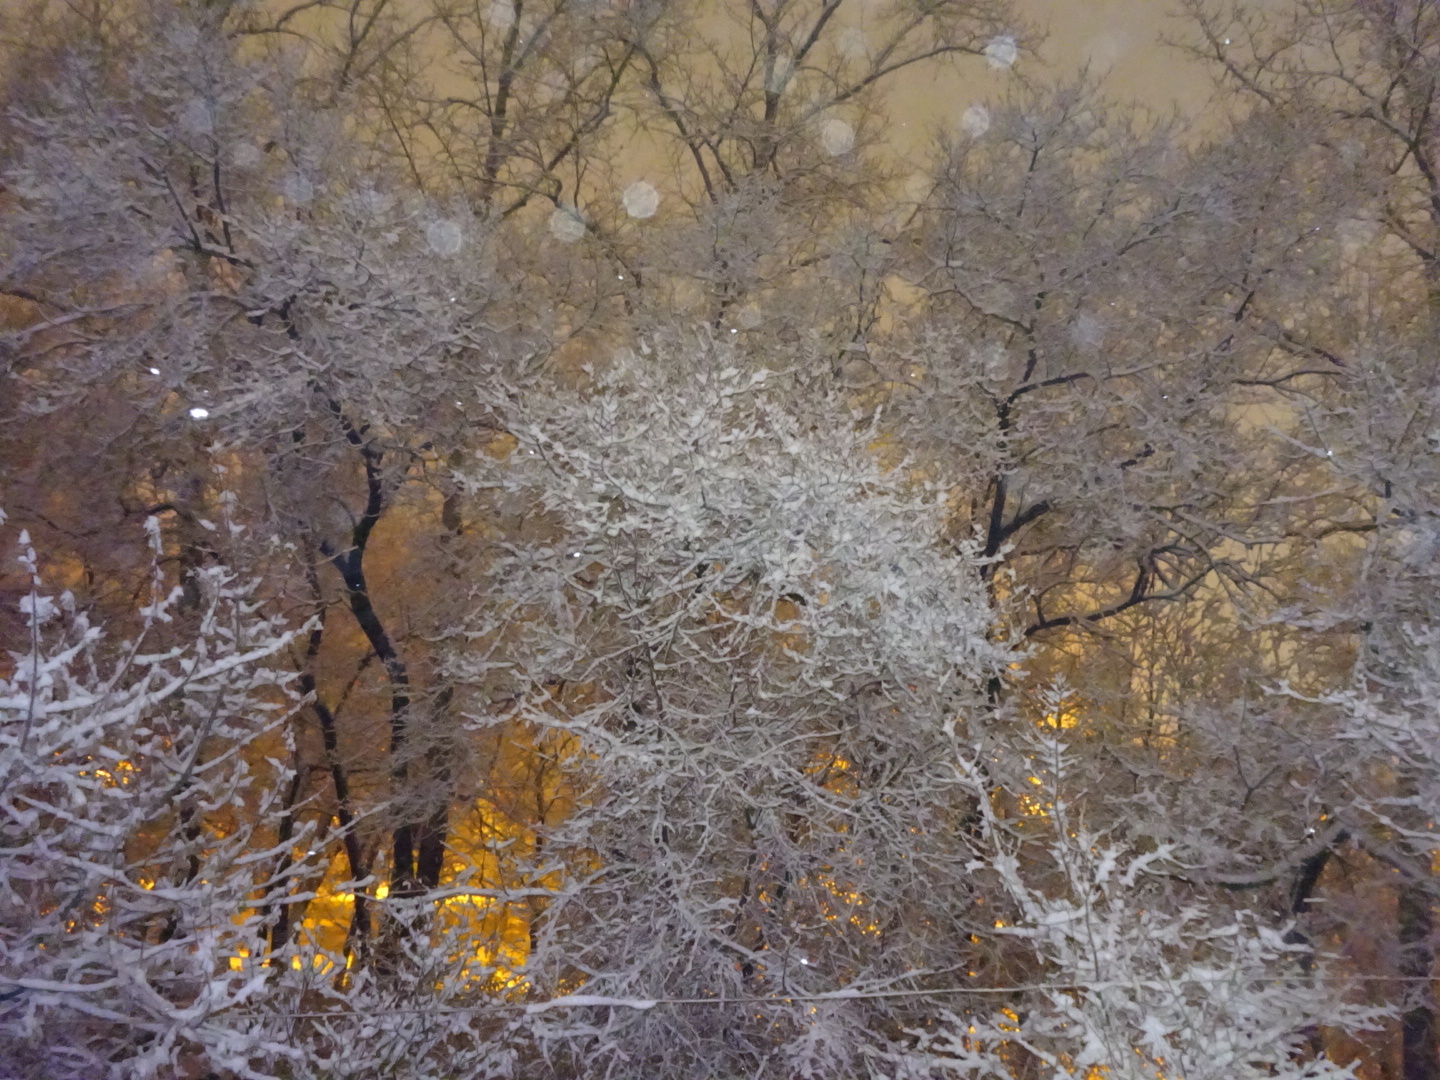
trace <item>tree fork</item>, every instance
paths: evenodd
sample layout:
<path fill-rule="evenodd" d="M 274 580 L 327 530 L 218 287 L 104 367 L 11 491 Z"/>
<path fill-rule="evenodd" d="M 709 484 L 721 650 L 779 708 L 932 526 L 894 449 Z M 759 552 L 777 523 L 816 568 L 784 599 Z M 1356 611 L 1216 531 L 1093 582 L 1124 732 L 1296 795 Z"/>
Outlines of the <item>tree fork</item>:
<path fill-rule="evenodd" d="M 386 507 L 382 473 L 383 452 L 352 422 L 335 399 L 327 398 L 327 406 L 337 419 L 348 442 L 361 454 L 366 478 L 366 507 L 353 527 L 349 550 L 339 551 L 322 541 L 321 550 L 341 576 L 351 612 L 378 659 L 383 663 L 391 686 L 390 729 L 391 780 L 396 791 L 407 785 L 411 775 L 405 756 L 409 739 L 412 701 L 409 671 L 372 602 L 363 562 L 371 535 Z M 415 896 L 435 887 L 443 870 L 445 845 L 448 832 L 448 801 L 442 793 L 439 808 L 422 821 L 404 820 L 392 830 L 391 892 L 398 897 Z M 449 695 L 441 693 L 441 701 L 449 701 Z"/>

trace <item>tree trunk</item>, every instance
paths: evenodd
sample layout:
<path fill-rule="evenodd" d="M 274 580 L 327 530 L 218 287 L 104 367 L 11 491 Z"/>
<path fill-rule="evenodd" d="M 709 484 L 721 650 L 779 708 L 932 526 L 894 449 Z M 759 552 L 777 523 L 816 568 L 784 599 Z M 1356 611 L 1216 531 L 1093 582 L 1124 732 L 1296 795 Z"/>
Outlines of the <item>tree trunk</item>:
<path fill-rule="evenodd" d="M 1401 977 L 1406 980 L 1404 998 L 1406 1005 L 1401 1024 L 1402 1040 L 1403 1080 L 1437 1080 L 1440 1076 L 1440 1057 L 1437 1053 L 1435 1005 L 1431 977 L 1434 963 L 1432 902 L 1424 886 L 1407 881 L 1398 888 L 1398 935 L 1401 952 L 1399 968 Z"/>

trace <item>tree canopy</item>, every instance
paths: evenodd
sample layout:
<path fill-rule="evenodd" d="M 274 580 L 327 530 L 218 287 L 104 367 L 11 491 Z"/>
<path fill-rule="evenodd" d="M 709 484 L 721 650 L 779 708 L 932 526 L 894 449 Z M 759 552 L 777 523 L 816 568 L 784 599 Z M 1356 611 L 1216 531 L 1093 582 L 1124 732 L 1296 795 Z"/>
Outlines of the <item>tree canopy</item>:
<path fill-rule="evenodd" d="M 0 1077 L 325 1078 L 1313 1078 L 1440 1080 L 1435 994 L 1440 554 L 1440 11 L 1423 0 L 1184 1 L 1181 48 L 1212 68 L 1216 89 L 1203 125 L 1111 103 L 1096 78 L 1047 79 L 1034 60 L 1039 35 L 1000 0 L 311 0 L 299 4 L 108 0 L 32 7 L 8 17 L 0 137 L 0 536 Z M 951 66 L 994 69 L 1001 91 L 957 106 L 919 151 L 891 138 L 893 80 Z"/>

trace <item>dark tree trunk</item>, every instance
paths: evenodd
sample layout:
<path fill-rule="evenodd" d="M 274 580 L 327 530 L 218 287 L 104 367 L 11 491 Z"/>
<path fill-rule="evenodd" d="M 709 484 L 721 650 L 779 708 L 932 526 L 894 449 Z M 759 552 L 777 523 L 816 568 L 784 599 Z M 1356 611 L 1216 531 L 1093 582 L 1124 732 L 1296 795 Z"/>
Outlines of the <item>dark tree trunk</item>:
<path fill-rule="evenodd" d="M 1437 1053 L 1435 1005 L 1431 979 L 1434 962 L 1432 899 L 1422 885 L 1405 881 L 1398 890 L 1398 935 L 1401 952 L 1400 973 L 1405 982 L 1405 1009 L 1401 1021 L 1402 1042 L 1403 1080 L 1437 1080 L 1440 1076 L 1440 1057 Z"/>
<path fill-rule="evenodd" d="M 261 908 L 263 923 L 269 926 L 268 952 L 273 956 L 282 952 L 290 943 L 292 931 L 292 908 L 285 896 L 291 887 L 294 858 L 290 849 L 294 834 L 295 822 L 294 809 L 306 775 L 297 765 L 286 793 L 283 816 L 278 831 L 277 842 L 281 850 L 274 870 L 265 891 L 265 901 Z"/>

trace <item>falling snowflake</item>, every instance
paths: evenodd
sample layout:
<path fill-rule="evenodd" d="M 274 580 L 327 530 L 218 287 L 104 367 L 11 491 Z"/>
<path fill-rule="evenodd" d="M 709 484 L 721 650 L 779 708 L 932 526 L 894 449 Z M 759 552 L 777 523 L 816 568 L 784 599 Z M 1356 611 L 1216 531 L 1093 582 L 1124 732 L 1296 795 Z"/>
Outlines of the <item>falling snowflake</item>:
<path fill-rule="evenodd" d="M 1018 58 L 1018 47 L 1014 37 L 1010 35 L 1001 35 L 992 39 L 985 48 L 984 52 L 991 67 L 997 69 L 1011 68 Z"/>
<path fill-rule="evenodd" d="M 991 381 L 1001 381 L 1008 375 L 1009 357 L 1003 346 L 997 342 L 991 342 L 978 349 L 972 350 L 971 359 L 980 368 L 984 378 Z"/>
<path fill-rule="evenodd" d="M 922 172 L 914 172 L 904 181 L 904 196 L 907 203 L 918 205 L 923 203 L 928 199 L 933 187 L 932 179 Z"/>
<path fill-rule="evenodd" d="M 194 26 L 181 22 L 168 27 L 163 31 L 165 40 L 177 51 L 187 52 L 196 48 L 200 40 L 200 33 Z"/>
<path fill-rule="evenodd" d="M 505 0 L 492 0 L 485 14 L 485 21 L 494 28 L 501 31 L 508 30 L 515 22 L 515 13 L 513 5 Z"/>
<path fill-rule="evenodd" d="M 235 167 L 244 169 L 253 167 L 261 161 L 263 156 L 261 149 L 249 141 L 242 141 L 231 148 L 230 157 L 231 162 Z"/>
<path fill-rule="evenodd" d="M 639 180 L 632 183 L 623 190 L 622 203 L 627 214 L 632 218 L 645 219 L 654 215 L 658 208 L 660 197 L 656 187 L 645 181 Z"/>
<path fill-rule="evenodd" d="M 853 148 L 855 140 L 855 130 L 849 123 L 838 118 L 829 118 L 822 123 L 820 131 L 820 141 L 826 152 L 833 156 L 839 156 L 847 153 Z"/>
<path fill-rule="evenodd" d="M 960 120 L 960 126 L 963 132 L 972 138 L 978 138 L 986 133 L 991 125 L 991 116 L 988 110 L 983 105 L 972 104 L 963 111 Z"/>
<path fill-rule="evenodd" d="M 366 218 L 374 218 L 383 215 L 391 209 L 394 204 L 394 198 L 387 193 L 368 187 L 363 187 L 355 192 L 350 202 L 355 212 Z"/>
<path fill-rule="evenodd" d="M 563 243 L 573 243 L 585 237 L 587 229 L 584 219 L 576 209 L 568 206 L 557 206 L 550 216 L 548 226 L 550 234 L 557 240 Z"/>
<path fill-rule="evenodd" d="M 291 173 L 285 177 L 282 183 L 282 194 L 286 200 L 298 206 L 308 206 L 313 199 L 314 193 L 313 183 L 301 173 Z"/>
<path fill-rule="evenodd" d="M 1092 351 L 1099 348 L 1103 343 L 1105 335 L 1104 327 L 1101 321 L 1093 314 L 1082 312 L 1076 316 L 1069 329 L 1070 340 L 1082 351 Z"/>
<path fill-rule="evenodd" d="M 1347 218 L 1337 225 L 1335 234 L 1345 255 L 1352 257 L 1362 250 L 1379 232 L 1379 223 L 1373 219 Z"/>
<path fill-rule="evenodd" d="M 426 229 L 426 241 L 432 251 L 443 256 L 452 256 L 459 252 L 463 244 L 463 233 L 458 223 L 449 219 L 440 219 L 430 223 Z"/>
<path fill-rule="evenodd" d="M 210 414 L 209 410 L 203 407 L 196 406 L 189 409 L 188 414 L 192 419 L 201 420 L 208 418 Z"/>
<path fill-rule="evenodd" d="M 768 92 L 778 94 L 784 91 L 790 79 L 793 69 L 793 61 L 787 56 L 782 55 L 775 59 L 766 81 L 766 88 Z"/>
<path fill-rule="evenodd" d="M 570 90 L 572 84 L 564 74 L 556 72 L 543 75 L 537 81 L 538 100 L 548 103 L 563 99 Z"/>
<path fill-rule="evenodd" d="M 1097 68 L 1107 68 L 1113 66 L 1127 49 L 1127 41 L 1123 34 L 1109 33 L 1102 33 L 1091 38 L 1084 47 L 1090 64 Z"/>
<path fill-rule="evenodd" d="M 179 114 L 178 120 L 181 128 L 188 134 L 200 136 L 212 134 L 214 130 L 214 115 L 208 103 L 198 98 L 188 102 Z"/>
<path fill-rule="evenodd" d="M 850 60 L 863 61 L 869 57 L 869 43 L 864 31 L 857 27 L 852 26 L 842 30 L 838 40 L 838 47 L 842 56 Z"/>

